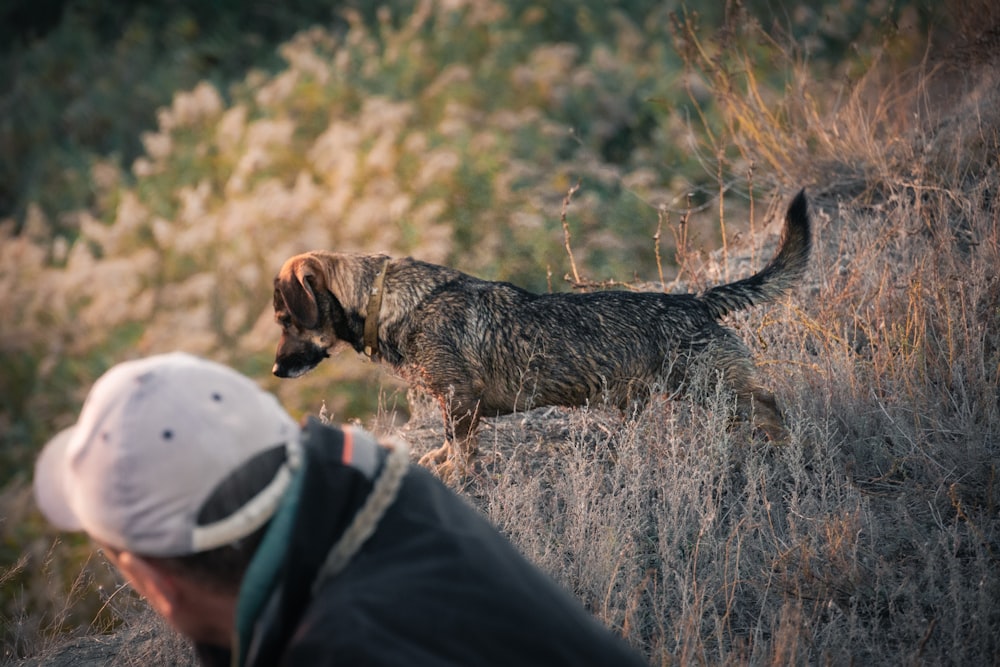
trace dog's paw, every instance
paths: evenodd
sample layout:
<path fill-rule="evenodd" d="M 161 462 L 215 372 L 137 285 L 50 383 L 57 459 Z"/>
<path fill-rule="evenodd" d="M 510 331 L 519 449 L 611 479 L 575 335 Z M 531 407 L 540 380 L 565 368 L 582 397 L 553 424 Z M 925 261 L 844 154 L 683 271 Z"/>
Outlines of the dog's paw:
<path fill-rule="evenodd" d="M 788 445 L 791 441 L 791 436 L 785 427 L 779 423 L 770 423 L 761 426 L 759 430 L 766 434 L 769 444 L 774 447 L 783 447 Z"/>
<path fill-rule="evenodd" d="M 472 457 L 462 450 L 452 447 L 448 442 L 443 445 L 425 454 L 418 460 L 418 464 L 427 468 L 443 481 L 447 483 L 459 483 L 470 475 L 474 467 L 472 463 Z"/>
<path fill-rule="evenodd" d="M 450 458 L 438 464 L 433 468 L 434 474 L 445 483 L 452 483 L 461 481 L 463 473 L 456 464 L 454 459 Z"/>
<path fill-rule="evenodd" d="M 418 464 L 428 468 L 435 469 L 444 463 L 450 458 L 451 448 L 448 442 L 440 447 L 432 450 L 424 455 L 418 460 Z"/>

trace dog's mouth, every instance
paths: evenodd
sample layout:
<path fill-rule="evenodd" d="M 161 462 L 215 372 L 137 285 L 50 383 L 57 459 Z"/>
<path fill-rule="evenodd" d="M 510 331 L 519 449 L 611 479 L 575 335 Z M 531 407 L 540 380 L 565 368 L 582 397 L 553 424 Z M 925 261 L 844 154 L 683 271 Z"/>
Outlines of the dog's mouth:
<path fill-rule="evenodd" d="M 312 369 L 312 367 L 308 368 L 287 368 L 276 362 L 272 369 L 273 374 L 278 377 L 286 379 L 296 378 L 304 375 Z"/>
<path fill-rule="evenodd" d="M 330 356 L 328 350 L 317 347 L 285 357 L 277 356 L 271 372 L 277 377 L 291 379 L 304 375 L 313 369 L 324 359 Z"/>

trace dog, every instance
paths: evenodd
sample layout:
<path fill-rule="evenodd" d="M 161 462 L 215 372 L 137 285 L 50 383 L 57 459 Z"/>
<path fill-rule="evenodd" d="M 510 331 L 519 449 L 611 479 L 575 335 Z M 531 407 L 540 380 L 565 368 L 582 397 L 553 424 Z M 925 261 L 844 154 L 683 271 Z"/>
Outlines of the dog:
<path fill-rule="evenodd" d="M 761 429 L 772 442 L 782 442 L 788 436 L 774 395 L 759 385 L 747 346 L 719 320 L 729 313 L 774 300 L 794 286 L 806 270 L 811 247 L 811 233 L 807 199 L 803 189 L 789 205 L 779 251 L 764 269 L 749 278 L 715 287 L 699 295 L 627 291 L 535 294 L 509 283 L 482 280 L 453 269 L 408 258 L 394 259 L 385 255 L 313 251 L 289 258 L 274 280 L 274 313 L 281 332 L 272 373 L 281 378 L 297 377 L 313 369 L 339 346 L 348 345 L 372 360 L 389 364 L 401 378 L 428 391 L 439 403 L 445 418 L 445 444 L 421 458 L 421 465 L 468 465 L 475 452 L 474 434 L 481 419 L 542 406 L 576 406 L 606 400 L 623 409 L 648 397 L 653 388 L 682 393 L 692 372 L 705 368 L 718 374 L 735 396 L 737 413 Z"/>

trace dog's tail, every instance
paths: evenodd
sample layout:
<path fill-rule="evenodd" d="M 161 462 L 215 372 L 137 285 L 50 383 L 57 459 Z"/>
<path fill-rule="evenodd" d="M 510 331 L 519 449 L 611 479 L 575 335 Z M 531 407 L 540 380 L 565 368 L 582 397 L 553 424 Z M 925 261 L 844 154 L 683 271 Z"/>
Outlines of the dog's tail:
<path fill-rule="evenodd" d="M 811 234 L 807 200 L 804 189 L 798 193 L 787 210 L 784 232 L 778 253 L 764 269 L 749 278 L 712 288 L 699 297 L 717 320 L 729 313 L 776 299 L 793 286 L 806 270 L 811 246 Z"/>

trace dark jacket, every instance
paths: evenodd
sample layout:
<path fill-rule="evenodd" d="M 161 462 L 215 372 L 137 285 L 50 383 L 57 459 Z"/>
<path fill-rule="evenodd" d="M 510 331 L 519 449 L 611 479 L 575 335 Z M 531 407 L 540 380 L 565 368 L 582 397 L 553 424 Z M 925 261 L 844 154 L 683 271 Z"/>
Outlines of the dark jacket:
<path fill-rule="evenodd" d="M 319 568 L 372 488 L 372 478 L 384 464 L 386 451 L 358 429 L 351 432 L 354 459 L 360 446 L 374 451 L 374 466 L 344 465 L 344 431 L 311 421 L 304 431 L 304 465 L 266 535 L 243 583 L 237 616 L 243 655 L 234 664 L 261 667 L 275 665 L 508 666 L 609 665 L 625 667 L 648 664 L 633 650 L 590 615 L 580 603 L 529 562 L 477 511 L 418 465 L 409 467 L 395 500 L 378 523 L 375 531 L 341 572 L 322 581 L 315 597 L 310 593 Z M 204 665 L 230 664 L 231 653 L 199 646 Z"/>

